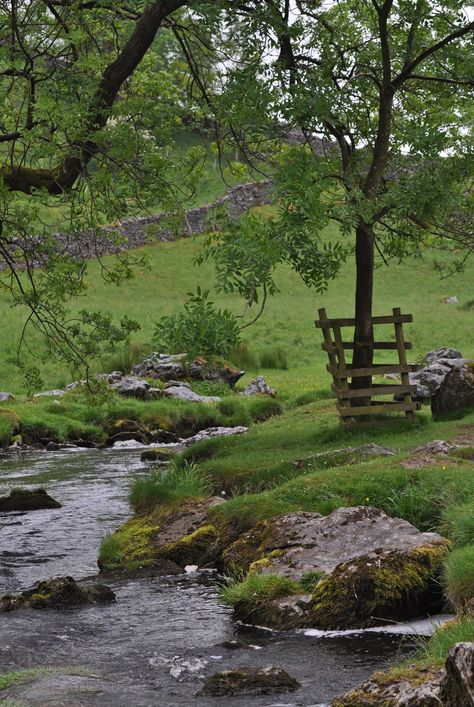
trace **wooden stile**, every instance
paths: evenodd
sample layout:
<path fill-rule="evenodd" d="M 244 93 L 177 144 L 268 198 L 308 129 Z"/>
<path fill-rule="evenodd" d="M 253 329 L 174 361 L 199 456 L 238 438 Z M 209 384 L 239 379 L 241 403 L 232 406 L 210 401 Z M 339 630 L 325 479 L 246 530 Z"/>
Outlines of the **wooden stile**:
<path fill-rule="evenodd" d="M 394 324 L 395 341 L 374 342 L 374 350 L 396 350 L 398 354 L 398 363 L 390 364 L 375 364 L 366 368 L 354 368 L 346 362 L 345 351 L 354 349 L 353 341 L 344 341 L 341 332 L 342 327 L 355 327 L 355 318 L 328 319 L 325 307 L 318 311 L 319 318 L 315 323 L 316 327 L 322 329 L 323 337 L 322 349 L 327 353 L 329 361 L 327 369 L 333 378 L 332 389 L 338 398 L 337 407 L 343 423 L 369 415 L 403 412 L 408 419 L 413 419 L 415 411 L 420 409 L 421 405 L 411 399 L 417 387 L 409 384 L 409 373 L 418 369 L 417 365 L 407 364 L 406 351 L 412 348 L 412 344 L 404 340 L 403 323 L 413 322 L 412 314 L 402 314 L 400 308 L 393 308 L 393 315 L 372 317 L 372 324 Z M 395 374 L 400 377 L 400 383 L 376 383 L 364 389 L 352 389 L 349 381 L 356 378 L 378 376 L 386 374 Z M 403 396 L 403 400 L 379 401 L 373 399 L 375 396 L 398 395 Z M 351 404 L 358 398 L 365 398 L 364 405 Z M 369 397 L 371 404 L 366 404 Z"/>

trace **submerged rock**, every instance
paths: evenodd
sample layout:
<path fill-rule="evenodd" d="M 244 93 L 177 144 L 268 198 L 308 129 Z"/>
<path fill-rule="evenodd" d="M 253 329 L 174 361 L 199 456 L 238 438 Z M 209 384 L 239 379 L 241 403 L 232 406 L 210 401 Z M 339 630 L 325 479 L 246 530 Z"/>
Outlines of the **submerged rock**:
<path fill-rule="evenodd" d="M 223 552 L 223 562 L 227 570 L 275 575 L 293 580 L 301 585 L 301 593 L 275 599 L 246 597 L 234 605 L 235 616 L 247 622 L 263 624 L 277 628 L 312 627 L 327 629 L 359 628 L 372 626 L 381 620 L 399 621 L 417 617 L 440 607 L 441 593 L 437 579 L 449 542 L 436 533 L 422 533 L 405 520 L 392 518 L 376 507 L 358 506 L 351 508 L 339 508 L 325 518 L 317 513 L 296 512 L 261 522 L 244 534 Z"/>
<path fill-rule="evenodd" d="M 184 442 L 185 446 L 189 446 L 208 438 L 219 436 L 230 436 L 244 434 L 250 429 L 244 426 L 226 427 L 218 426 L 220 427 L 213 427 L 202 430 L 193 436 L 188 438 Z"/>
<path fill-rule="evenodd" d="M 59 577 L 39 582 L 33 587 L 19 594 L 7 594 L 0 598 L 0 612 L 7 612 L 22 608 L 41 609 L 63 609 L 90 604 L 111 602 L 115 600 L 115 594 L 108 586 L 98 583 L 91 583 L 79 584 L 70 576 Z"/>
<path fill-rule="evenodd" d="M 210 363 L 204 359 L 199 357 L 189 362 L 186 354 L 171 355 L 156 353 L 152 353 L 139 364 L 132 367 L 132 374 L 165 381 L 180 380 L 208 380 L 228 384 L 231 388 L 244 375 L 245 371 L 240 371 L 229 366 Z"/>
<path fill-rule="evenodd" d="M 175 456 L 175 452 L 165 449 L 147 449 L 142 451 L 140 457 L 141 461 L 154 462 L 169 462 Z"/>
<path fill-rule="evenodd" d="M 63 507 L 60 503 L 48 495 L 44 489 L 40 488 L 32 490 L 13 489 L 8 496 L 0 497 L 0 512 L 28 511 L 46 509 L 54 509 Z"/>
<path fill-rule="evenodd" d="M 254 668 L 244 667 L 217 673 L 207 678 L 203 687 L 197 696 L 246 696 L 267 695 L 288 692 L 295 692 L 301 685 L 285 671 L 278 667 L 270 666 L 263 668 Z"/>

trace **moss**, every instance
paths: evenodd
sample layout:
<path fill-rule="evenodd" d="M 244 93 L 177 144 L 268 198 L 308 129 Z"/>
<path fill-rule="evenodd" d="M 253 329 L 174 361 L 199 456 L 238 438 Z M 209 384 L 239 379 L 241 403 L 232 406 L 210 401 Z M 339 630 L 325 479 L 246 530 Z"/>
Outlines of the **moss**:
<path fill-rule="evenodd" d="M 373 707 L 380 704 L 376 696 L 369 693 L 361 689 L 357 689 L 339 698 L 337 698 L 331 703 L 331 707 Z M 389 704 L 384 704 L 383 707 L 393 707 Z"/>
<path fill-rule="evenodd" d="M 218 537 L 217 529 L 211 524 L 206 524 L 175 542 L 160 546 L 157 553 L 163 557 L 176 563 L 181 566 L 188 564 L 203 564 L 212 556 Z"/>
<path fill-rule="evenodd" d="M 439 607 L 442 598 L 435 579 L 440 573 L 448 547 L 447 543 L 436 546 L 424 546 L 408 553 L 387 553 L 377 558 L 362 557 L 357 560 L 339 565 L 333 573 L 319 582 L 314 591 L 308 624 L 327 629 L 334 629 L 356 627 L 368 627 L 380 622 L 380 618 L 399 621 L 407 619 Z"/>
<path fill-rule="evenodd" d="M 244 574 L 248 572 L 252 564 L 260 560 L 264 552 L 262 546 L 266 537 L 269 527 L 267 520 L 259 523 L 253 528 L 240 537 L 228 547 L 224 551 L 222 555 L 223 564 L 226 570 L 233 574 L 237 573 Z"/>
<path fill-rule="evenodd" d="M 109 571 L 127 567 L 131 565 L 135 568 L 150 564 L 156 555 L 156 549 L 153 544 L 153 539 L 161 527 L 153 524 L 150 515 L 141 515 L 128 521 L 113 534 L 105 538 L 100 550 L 98 563 L 101 570 Z"/>
<path fill-rule="evenodd" d="M 234 607 L 235 617 L 245 622 L 276 627 L 280 627 L 281 617 L 276 615 L 277 611 L 273 604 L 274 600 L 303 593 L 301 586 L 295 581 L 290 578 L 271 574 L 257 574 L 249 573 L 243 581 L 231 582 L 227 587 L 223 587 L 220 593 L 222 600 Z"/>

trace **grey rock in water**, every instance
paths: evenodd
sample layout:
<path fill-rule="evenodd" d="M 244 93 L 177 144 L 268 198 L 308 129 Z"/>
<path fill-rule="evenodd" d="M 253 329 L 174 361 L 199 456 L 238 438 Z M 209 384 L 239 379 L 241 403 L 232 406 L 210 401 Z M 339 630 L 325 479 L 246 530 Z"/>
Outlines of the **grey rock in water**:
<path fill-rule="evenodd" d="M 379 509 L 369 506 L 357 506 L 350 508 L 339 508 L 327 516 L 306 512 L 295 512 L 260 522 L 225 549 L 222 555 L 224 567 L 247 572 L 275 575 L 306 583 L 309 578 L 312 600 L 309 604 L 298 594 L 259 605 L 258 597 L 253 605 L 246 601 L 234 606 L 236 617 L 244 621 L 279 628 L 315 627 L 324 629 L 359 628 L 375 625 L 373 618 L 399 621 L 417 617 L 438 606 L 442 598 L 437 578 L 450 543 L 436 533 L 423 533 L 405 520 L 391 517 Z"/>
<path fill-rule="evenodd" d="M 115 600 L 115 593 L 107 586 L 100 583 L 79 583 L 69 576 L 64 577 L 58 577 L 36 583 L 33 587 L 18 594 L 7 594 L 0 598 L 0 612 L 9 612 L 20 608 L 41 609 L 63 609 L 90 604 L 107 603 Z"/>
<path fill-rule="evenodd" d="M 60 503 L 48 495 L 46 491 L 41 488 L 31 490 L 27 489 L 15 489 L 11 491 L 9 496 L 0 497 L 0 512 L 14 512 L 29 511 L 49 509 L 56 509 L 62 507 Z"/>
<path fill-rule="evenodd" d="M 16 397 L 12 394 L 8 392 L 0 392 L 0 402 L 5 402 L 16 399 L 14 398 Z"/>
<path fill-rule="evenodd" d="M 283 669 L 272 666 L 263 668 L 255 668 L 243 667 L 214 674 L 206 679 L 203 687 L 197 696 L 247 696 L 268 695 L 289 692 L 295 692 L 301 685 Z"/>
<path fill-rule="evenodd" d="M 191 389 L 191 388 L 188 384 L 181 382 L 171 381 L 166 384 L 162 393 L 164 397 L 169 397 L 187 401 L 190 402 L 207 403 L 220 402 L 220 397 L 214 396 L 206 396 L 200 395 Z"/>
<path fill-rule="evenodd" d="M 219 426 L 202 430 L 195 435 L 186 439 L 184 442 L 185 446 L 189 446 L 208 438 L 222 436 L 229 436 L 245 434 L 250 429 L 244 426 L 226 427 Z"/>
<path fill-rule="evenodd" d="M 474 362 L 463 362 L 463 365 L 454 368 L 450 371 L 432 397 L 431 402 L 432 413 L 435 417 L 445 413 L 455 412 L 455 411 L 474 407 Z"/>
<path fill-rule="evenodd" d="M 249 396 L 261 394 L 265 395 L 276 396 L 276 391 L 268 385 L 263 376 L 258 376 L 250 382 L 244 390 L 244 394 Z"/>

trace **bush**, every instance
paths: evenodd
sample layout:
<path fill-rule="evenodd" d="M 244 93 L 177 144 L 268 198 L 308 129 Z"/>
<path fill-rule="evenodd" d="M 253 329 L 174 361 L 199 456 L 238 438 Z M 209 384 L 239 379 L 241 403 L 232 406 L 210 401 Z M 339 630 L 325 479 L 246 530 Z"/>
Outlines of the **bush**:
<path fill-rule="evenodd" d="M 198 288 L 196 294 L 189 293 L 189 298 L 184 305 L 184 311 L 168 316 L 162 317 L 156 325 L 153 341 L 159 350 L 174 353 L 186 352 L 191 358 L 200 355 L 209 357 L 218 356 L 228 357 L 231 351 L 240 341 L 239 327 L 236 318 L 228 309 L 217 309 L 212 301 L 208 301 L 209 291 Z"/>
<path fill-rule="evenodd" d="M 459 548 L 450 553 L 445 561 L 444 578 L 443 576 L 445 590 L 447 597 L 456 608 L 462 610 L 470 599 L 474 598 L 474 545 Z"/>
<path fill-rule="evenodd" d="M 278 347 L 265 349 L 260 355 L 260 367 L 268 369 L 277 369 L 288 370 L 288 360 L 286 352 L 282 349 Z"/>
<path fill-rule="evenodd" d="M 150 510 L 160 503 L 168 503 L 179 500 L 180 501 L 192 498 L 204 498 L 210 496 L 212 489 L 212 482 L 210 477 L 200 472 L 194 464 L 190 463 L 184 464 L 172 460 L 169 467 L 168 471 L 163 473 L 159 470 L 153 470 L 148 477 L 135 480 L 132 484 L 130 501 L 134 509 L 141 512 Z"/>
<path fill-rule="evenodd" d="M 446 509 L 443 518 L 443 526 L 442 530 L 451 538 L 456 546 L 474 545 L 474 500 L 460 506 L 451 506 Z"/>
<path fill-rule="evenodd" d="M 255 422 L 263 422 L 274 416 L 280 415 L 283 411 L 281 403 L 271 397 L 255 396 L 251 398 L 248 407 L 250 415 Z"/>

